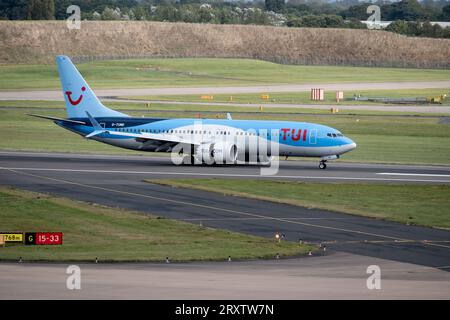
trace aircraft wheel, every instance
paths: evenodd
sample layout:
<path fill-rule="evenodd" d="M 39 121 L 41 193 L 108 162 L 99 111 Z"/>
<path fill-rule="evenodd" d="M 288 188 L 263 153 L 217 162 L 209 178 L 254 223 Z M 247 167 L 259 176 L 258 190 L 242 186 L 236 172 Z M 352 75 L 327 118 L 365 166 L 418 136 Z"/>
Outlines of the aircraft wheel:
<path fill-rule="evenodd" d="M 327 166 L 325 162 L 320 162 L 319 164 L 319 168 L 322 169 L 326 169 Z"/>

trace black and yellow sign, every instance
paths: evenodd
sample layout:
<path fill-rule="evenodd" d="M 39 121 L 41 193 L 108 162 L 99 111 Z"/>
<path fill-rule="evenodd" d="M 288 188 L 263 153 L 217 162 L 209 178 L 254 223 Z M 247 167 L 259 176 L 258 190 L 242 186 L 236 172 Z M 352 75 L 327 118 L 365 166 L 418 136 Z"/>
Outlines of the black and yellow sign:
<path fill-rule="evenodd" d="M 25 245 L 34 245 L 36 240 L 36 233 L 25 233 L 25 242 L 24 240 Z"/>
<path fill-rule="evenodd" d="M 0 233 L 3 237 L 5 242 L 23 242 L 23 234 L 21 233 Z"/>

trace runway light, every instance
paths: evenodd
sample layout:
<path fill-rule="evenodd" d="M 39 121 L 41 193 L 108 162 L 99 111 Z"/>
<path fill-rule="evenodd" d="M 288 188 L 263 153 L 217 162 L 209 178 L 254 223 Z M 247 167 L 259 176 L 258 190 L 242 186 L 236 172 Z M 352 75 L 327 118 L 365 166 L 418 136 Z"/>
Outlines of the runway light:
<path fill-rule="evenodd" d="M 275 235 L 275 239 L 279 242 L 281 241 L 281 237 L 280 234 L 276 233 Z"/>
<path fill-rule="evenodd" d="M 170 263 L 169 257 L 166 257 L 166 263 Z"/>
<path fill-rule="evenodd" d="M 228 257 L 228 262 L 229 262 L 233 261 L 231 260 L 231 256 Z"/>

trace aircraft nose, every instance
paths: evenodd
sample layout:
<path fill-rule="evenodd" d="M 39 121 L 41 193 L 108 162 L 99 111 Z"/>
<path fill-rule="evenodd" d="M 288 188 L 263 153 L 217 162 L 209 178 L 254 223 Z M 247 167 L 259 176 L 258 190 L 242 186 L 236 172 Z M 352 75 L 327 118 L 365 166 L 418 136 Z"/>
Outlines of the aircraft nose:
<path fill-rule="evenodd" d="M 346 138 L 347 142 L 345 145 L 345 152 L 348 152 L 354 150 L 357 146 L 357 144 L 352 140 L 348 138 Z"/>
<path fill-rule="evenodd" d="M 354 150 L 357 146 L 358 145 L 354 142 L 353 142 L 348 145 L 349 151 Z"/>

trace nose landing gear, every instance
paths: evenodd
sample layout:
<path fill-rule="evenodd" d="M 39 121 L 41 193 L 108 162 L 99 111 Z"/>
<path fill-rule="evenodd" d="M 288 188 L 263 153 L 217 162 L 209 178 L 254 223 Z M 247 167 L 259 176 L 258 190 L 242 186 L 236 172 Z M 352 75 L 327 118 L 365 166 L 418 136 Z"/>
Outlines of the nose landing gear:
<path fill-rule="evenodd" d="M 327 168 L 326 161 L 327 160 L 324 160 L 320 161 L 319 165 L 319 169 L 325 169 Z"/>

